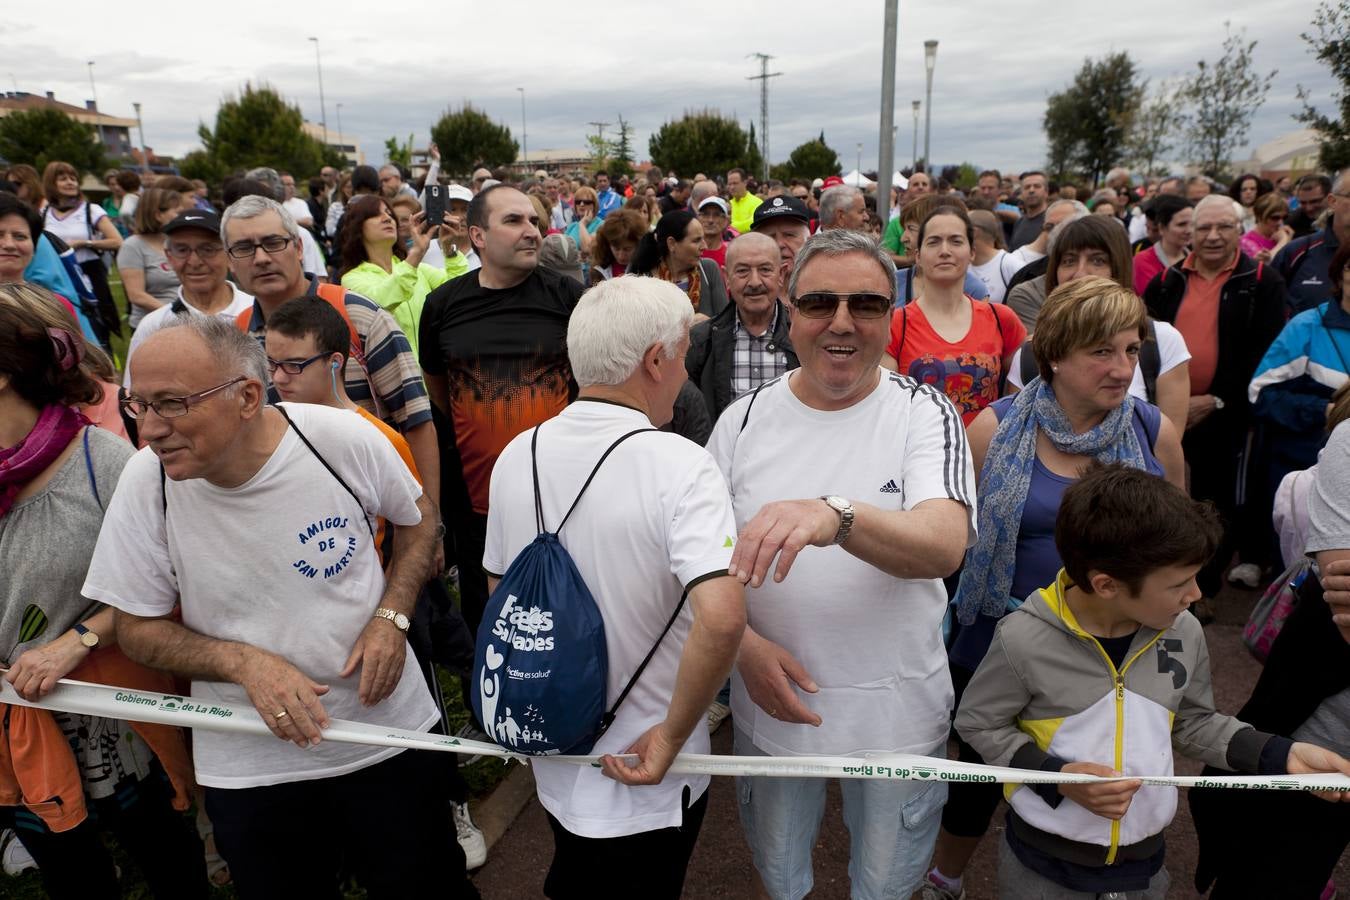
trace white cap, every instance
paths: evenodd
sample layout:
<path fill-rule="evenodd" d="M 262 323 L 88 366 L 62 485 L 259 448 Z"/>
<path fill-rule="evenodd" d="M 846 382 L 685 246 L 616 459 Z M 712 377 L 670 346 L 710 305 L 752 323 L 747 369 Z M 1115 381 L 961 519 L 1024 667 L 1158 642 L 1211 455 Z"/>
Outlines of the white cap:
<path fill-rule="evenodd" d="M 730 216 L 730 208 L 726 201 L 719 197 L 715 196 L 710 196 L 699 202 L 698 211 L 710 204 L 718 206 L 724 214 Z"/>

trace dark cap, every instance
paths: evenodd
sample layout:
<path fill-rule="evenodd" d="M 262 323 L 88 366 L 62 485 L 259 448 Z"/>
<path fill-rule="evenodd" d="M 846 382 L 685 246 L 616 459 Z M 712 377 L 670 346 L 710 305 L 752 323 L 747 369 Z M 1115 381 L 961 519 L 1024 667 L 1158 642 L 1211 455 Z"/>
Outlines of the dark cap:
<path fill-rule="evenodd" d="M 192 228 L 210 232 L 219 235 L 221 222 L 219 216 L 214 212 L 206 210 L 196 209 L 181 213 L 161 228 L 162 233 L 170 234 L 176 231 Z"/>
<path fill-rule="evenodd" d="M 761 203 L 755 210 L 752 222 L 752 230 L 756 229 L 766 222 L 784 218 L 796 219 L 809 225 L 810 221 L 810 216 L 806 206 L 800 199 L 789 196 L 779 196 Z"/>

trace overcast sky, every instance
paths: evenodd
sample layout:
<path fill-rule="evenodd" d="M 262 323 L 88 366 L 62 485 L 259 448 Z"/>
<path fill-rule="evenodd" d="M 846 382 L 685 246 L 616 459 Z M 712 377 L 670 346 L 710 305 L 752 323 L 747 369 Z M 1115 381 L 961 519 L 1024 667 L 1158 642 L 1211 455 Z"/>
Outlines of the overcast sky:
<path fill-rule="evenodd" d="M 646 159 L 649 134 L 688 108 L 714 107 L 748 125 L 759 116 L 758 63 L 746 54 L 771 53 L 770 123 L 771 159 L 776 162 L 822 130 L 848 171 L 857 163 L 859 142 L 864 170 L 877 164 L 883 5 L 879 0 L 834 0 L 829 14 L 784 15 L 784 4 L 762 0 L 633 4 L 572 0 L 563 6 L 530 2 L 512 6 L 493 22 L 489 6 L 414 2 L 366 6 L 363 14 L 334 13 L 334 5 L 303 0 L 282 4 L 252 0 L 164 8 L 164 15 L 113 15 L 106 3 L 67 0 L 58 7 L 16 6 L 0 25 L 7 60 L 0 70 L 5 90 L 54 91 L 59 99 L 80 104 L 91 96 L 86 61 L 93 60 L 100 109 L 131 118 L 133 101 L 142 102 L 146 142 L 157 152 L 178 156 L 196 146 L 198 122 L 213 124 L 218 101 L 247 81 L 267 81 L 317 123 L 320 115 L 313 35 L 320 39 L 328 126 L 350 134 L 357 135 L 371 163 L 383 160 L 385 137 L 413 133 L 419 146 L 442 111 L 467 99 L 521 135 L 521 87 L 525 88 L 529 149 L 584 147 L 589 121 L 615 121 L 620 113 L 635 126 L 639 158 Z M 1314 5 L 1306 0 L 1270 0 L 1238 10 L 1225 0 L 1135 0 L 1110 12 L 1098 3 L 988 0 L 902 2 L 897 59 L 897 165 L 909 164 L 913 130 L 910 101 L 924 97 L 923 40 L 939 39 L 933 98 L 932 149 L 934 161 L 1020 169 L 1044 162 L 1044 136 L 1040 126 L 1046 96 L 1068 84 L 1084 58 L 1125 49 L 1154 81 L 1189 73 L 1199 58 L 1217 59 L 1227 18 L 1257 40 L 1256 63 L 1280 72 L 1249 136 L 1255 146 L 1296 128 L 1296 85 L 1308 86 L 1321 106 L 1330 106 L 1331 80 L 1298 36 L 1308 28 Z"/>

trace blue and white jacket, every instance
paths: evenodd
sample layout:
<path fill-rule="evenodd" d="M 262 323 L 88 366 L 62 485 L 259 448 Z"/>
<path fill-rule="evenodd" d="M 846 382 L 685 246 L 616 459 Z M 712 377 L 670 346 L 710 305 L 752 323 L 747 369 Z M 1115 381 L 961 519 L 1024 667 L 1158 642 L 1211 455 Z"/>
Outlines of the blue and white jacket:
<path fill-rule="evenodd" d="M 1333 393 L 1350 378 L 1350 315 L 1337 302 L 1328 301 L 1293 316 L 1270 346 L 1258 366 L 1247 391 L 1256 418 L 1297 433 L 1320 433 L 1326 424 L 1326 406 Z"/>

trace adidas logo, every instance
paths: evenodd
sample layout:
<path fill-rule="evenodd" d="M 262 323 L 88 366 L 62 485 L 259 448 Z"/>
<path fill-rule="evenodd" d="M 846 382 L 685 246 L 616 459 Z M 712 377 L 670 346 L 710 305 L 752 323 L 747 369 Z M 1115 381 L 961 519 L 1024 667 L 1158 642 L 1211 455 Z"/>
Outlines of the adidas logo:
<path fill-rule="evenodd" d="M 884 493 L 902 493 L 902 489 L 897 485 L 893 479 L 889 481 L 880 488 L 880 491 Z"/>

